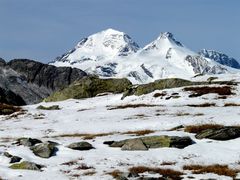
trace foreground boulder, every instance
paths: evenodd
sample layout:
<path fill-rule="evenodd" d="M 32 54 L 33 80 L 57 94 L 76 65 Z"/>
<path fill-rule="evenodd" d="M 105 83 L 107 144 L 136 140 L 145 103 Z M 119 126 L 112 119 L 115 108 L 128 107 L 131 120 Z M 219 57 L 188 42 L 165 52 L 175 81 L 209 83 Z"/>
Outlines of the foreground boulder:
<path fill-rule="evenodd" d="M 224 141 L 225 140 L 229 140 L 234 139 L 240 137 L 240 127 L 236 127 L 226 126 L 227 127 L 223 127 L 208 129 L 204 130 L 198 133 L 197 133 L 195 137 L 198 139 L 201 139 L 206 138 L 216 140 L 220 140 Z"/>
<path fill-rule="evenodd" d="M 83 141 L 81 142 L 79 142 L 73 143 L 69 145 L 68 144 L 68 148 L 75 150 L 81 150 L 79 151 L 94 149 L 94 148 L 90 143 Z"/>
<path fill-rule="evenodd" d="M 181 149 L 193 144 L 194 142 L 190 137 L 186 137 L 170 136 L 146 136 L 148 137 L 143 137 L 131 139 L 127 139 L 125 140 L 112 142 L 111 144 L 109 143 L 108 142 L 104 144 L 110 144 L 109 146 L 112 147 L 121 147 L 123 151 L 124 150 L 146 150 L 150 148 L 154 148 L 171 147 L 179 148 Z"/>
<path fill-rule="evenodd" d="M 41 143 L 36 145 L 32 147 L 31 148 L 32 152 L 37 156 L 44 158 L 48 158 L 54 155 L 54 154 L 57 150 L 57 147 L 56 149 L 55 144 L 51 143 Z"/>
<path fill-rule="evenodd" d="M 128 151 L 135 150 L 139 150 L 143 151 L 148 150 L 148 149 L 144 143 L 143 143 L 142 139 L 131 139 L 125 142 L 125 143 L 121 148 L 121 150 L 130 150 Z"/>
<path fill-rule="evenodd" d="M 21 145 L 29 147 L 36 145 L 34 144 L 42 143 L 42 141 L 37 139 L 31 138 L 26 138 L 25 137 L 21 138 L 17 139 L 17 140 L 16 144 L 19 145 Z"/>
<path fill-rule="evenodd" d="M 11 165 L 9 168 L 13 169 L 17 169 L 30 170 L 40 171 L 43 166 L 32 162 L 27 161 L 23 161 L 23 162 Z"/>
<path fill-rule="evenodd" d="M 115 93 L 119 93 L 123 92 L 132 85 L 130 81 L 129 80 L 125 78 L 121 79 L 113 79 L 115 78 L 107 79 L 101 79 L 97 77 L 94 76 L 88 77 L 83 78 L 78 81 L 75 82 L 68 87 L 53 94 L 44 100 L 47 102 L 54 101 L 60 101 L 72 98 L 75 99 L 94 97 L 99 94 L 107 92 Z"/>

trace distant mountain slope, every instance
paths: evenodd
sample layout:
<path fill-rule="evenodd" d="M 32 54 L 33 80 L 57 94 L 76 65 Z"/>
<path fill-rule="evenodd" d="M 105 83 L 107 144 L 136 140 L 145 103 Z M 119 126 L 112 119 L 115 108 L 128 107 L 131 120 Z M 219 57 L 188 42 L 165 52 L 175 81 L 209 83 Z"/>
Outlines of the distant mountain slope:
<path fill-rule="evenodd" d="M 212 50 L 208 50 L 204 49 L 200 51 L 199 54 L 204 57 L 207 58 L 211 59 L 223 65 L 225 65 L 233 68 L 240 69 L 240 65 L 238 61 L 235 59 L 223 53 L 216 51 Z"/>
<path fill-rule="evenodd" d="M 51 64 L 57 66 L 68 66 L 80 68 L 90 74 L 95 74 L 101 77 L 107 77 L 128 78 L 134 83 L 144 83 L 151 82 L 158 79 L 165 78 L 175 77 L 188 79 L 198 74 L 218 74 L 231 72 L 232 69 L 222 65 L 208 58 L 203 57 L 187 48 L 180 42 L 176 40 L 172 34 L 168 32 L 163 33 L 162 32 L 158 38 L 147 45 L 143 48 L 140 48 L 132 39 L 132 38 L 125 33 L 111 29 L 107 29 L 107 30 L 91 35 L 79 42 L 77 46 L 72 50 L 58 58 Z"/>

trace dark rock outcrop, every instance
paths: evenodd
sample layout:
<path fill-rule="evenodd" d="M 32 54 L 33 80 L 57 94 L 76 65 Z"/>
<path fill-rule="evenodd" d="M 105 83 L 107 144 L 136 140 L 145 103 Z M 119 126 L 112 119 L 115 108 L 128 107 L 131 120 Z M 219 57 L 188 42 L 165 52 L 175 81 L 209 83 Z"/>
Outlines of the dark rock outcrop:
<path fill-rule="evenodd" d="M 210 139 L 216 140 L 220 140 L 224 141 L 225 140 L 229 140 L 234 139 L 240 137 L 240 127 L 236 127 L 226 126 L 224 127 L 223 127 L 208 129 L 204 130 L 197 134 L 196 133 L 196 138 L 199 139 L 207 138 Z"/>
<path fill-rule="evenodd" d="M 72 68 L 68 67 L 57 67 L 50 65 L 30 60 L 24 59 L 17 59 L 11 61 L 7 63 L 1 61 L 2 67 L 0 64 L 0 102 L 5 103 L 16 105 L 21 105 L 38 103 L 40 102 L 54 92 L 68 86 L 70 84 L 76 80 L 80 79 L 88 74 L 79 69 Z"/>
<path fill-rule="evenodd" d="M 26 104 L 24 100 L 23 101 L 22 97 L 16 94 L 10 90 L 4 89 L 0 87 L 0 102 L 2 103 L 14 105 L 24 105 Z"/>
<path fill-rule="evenodd" d="M 5 66 L 6 63 L 4 59 L 0 58 L 0 67 Z"/>
<path fill-rule="evenodd" d="M 6 65 L 8 66 L 17 72 L 21 74 L 26 77 L 28 83 L 29 82 L 38 85 L 39 87 L 43 86 L 53 91 L 61 89 L 67 86 L 76 80 L 81 78 L 87 74 L 83 71 L 79 69 L 68 67 L 56 67 L 52 65 L 45 64 L 31 60 L 25 59 L 16 59 L 11 61 Z"/>

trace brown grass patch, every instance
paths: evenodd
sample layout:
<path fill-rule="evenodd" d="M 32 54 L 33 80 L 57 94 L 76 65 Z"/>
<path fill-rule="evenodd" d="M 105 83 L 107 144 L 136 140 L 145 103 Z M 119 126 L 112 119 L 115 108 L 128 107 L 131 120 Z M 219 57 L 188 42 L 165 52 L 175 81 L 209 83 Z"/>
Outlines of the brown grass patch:
<path fill-rule="evenodd" d="M 178 116 L 188 116 L 192 114 L 188 113 L 182 112 L 177 112 L 177 113 L 173 115 Z"/>
<path fill-rule="evenodd" d="M 202 104 L 189 104 L 186 106 L 193 107 L 213 107 L 217 105 L 214 103 L 204 103 Z"/>
<path fill-rule="evenodd" d="M 240 106 L 240 104 L 234 103 L 226 103 L 225 102 L 224 107 L 235 106 Z"/>
<path fill-rule="evenodd" d="M 94 167 L 86 165 L 87 164 L 82 163 L 76 167 L 75 170 L 82 170 L 95 169 Z"/>
<path fill-rule="evenodd" d="M 118 170 L 114 170 L 114 171 L 106 173 L 107 175 L 111 175 L 112 177 L 116 179 L 117 178 L 120 176 L 122 176 L 120 175 L 124 173 Z"/>
<path fill-rule="evenodd" d="M 111 110 L 122 109 L 133 108 L 148 107 L 155 107 L 160 105 L 145 104 L 125 104 L 127 105 L 122 105 L 111 107 L 110 107 L 106 110 Z"/>
<path fill-rule="evenodd" d="M 199 133 L 204 130 L 208 129 L 212 129 L 219 128 L 223 127 L 223 125 L 215 124 L 201 124 L 197 125 L 190 125 L 185 127 L 184 130 L 185 132 L 194 133 Z"/>
<path fill-rule="evenodd" d="M 113 135 L 114 133 L 112 132 L 110 133 L 98 133 L 94 134 L 82 133 L 68 134 L 64 134 L 55 136 L 51 136 L 55 138 L 58 137 L 81 137 L 85 140 L 95 139 L 96 137 L 100 137 L 104 136 Z"/>
<path fill-rule="evenodd" d="M 144 166 L 136 166 L 138 167 L 133 167 L 129 169 L 129 172 L 133 174 L 138 174 L 146 172 L 152 172 L 157 173 L 161 175 L 165 178 L 170 178 L 175 180 L 179 180 L 183 178 L 180 176 L 184 174 L 182 172 L 170 169 L 157 168 L 153 168 Z"/>
<path fill-rule="evenodd" d="M 222 165 L 216 164 L 214 165 L 205 166 L 199 165 L 186 165 L 182 168 L 185 170 L 189 170 L 196 174 L 211 173 L 213 173 L 219 175 L 229 176 L 234 178 L 235 176 L 236 178 L 237 173 L 240 172 L 239 170 L 229 168 L 228 165 Z"/>
<path fill-rule="evenodd" d="M 9 105 L 1 103 L 0 104 L 0 115 L 8 115 L 12 114 L 16 112 L 18 112 L 22 110 L 20 107 Z"/>
<path fill-rule="evenodd" d="M 176 163 L 177 162 L 164 161 L 160 164 L 163 166 L 171 165 L 175 165 Z"/>
<path fill-rule="evenodd" d="M 97 171 L 91 170 L 93 171 L 88 171 L 83 173 L 84 176 L 91 176 L 97 173 L 95 172 Z"/>
<path fill-rule="evenodd" d="M 141 130 L 133 131 L 129 131 L 121 133 L 122 134 L 128 134 L 126 135 L 130 134 L 133 134 L 137 136 L 141 136 L 153 133 L 156 132 L 154 130 L 150 130 L 146 129 L 148 130 Z"/>
<path fill-rule="evenodd" d="M 232 88 L 229 86 L 212 87 L 206 86 L 202 86 L 204 87 L 187 87 L 182 90 L 187 91 L 189 91 L 194 92 L 188 97 L 196 97 L 211 93 L 215 93 L 219 95 L 230 95 L 234 94 L 232 92 Z"/>

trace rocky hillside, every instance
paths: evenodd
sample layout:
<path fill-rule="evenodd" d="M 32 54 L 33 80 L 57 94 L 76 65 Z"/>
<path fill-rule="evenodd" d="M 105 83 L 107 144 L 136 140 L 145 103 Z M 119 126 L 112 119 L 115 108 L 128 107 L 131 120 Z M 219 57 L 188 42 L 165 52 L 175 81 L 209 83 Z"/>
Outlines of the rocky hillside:
<path fill-rule="evenodd" d="M 45 64 L 31 60 L 23 59 L 18 59 L 6 62 L 1 58 L 0 65 L 0 97 L 1 102 L 6 103 L 17 105 L 31 104 L 40 102 L 44 98 L 48 96 L 55 91 L 63 88 L 67 86 L 76 80 L 81 78 L 87 75 L 87 74 L 79 69 L 67 67 L 57 67 L 50 65 Z"/>

